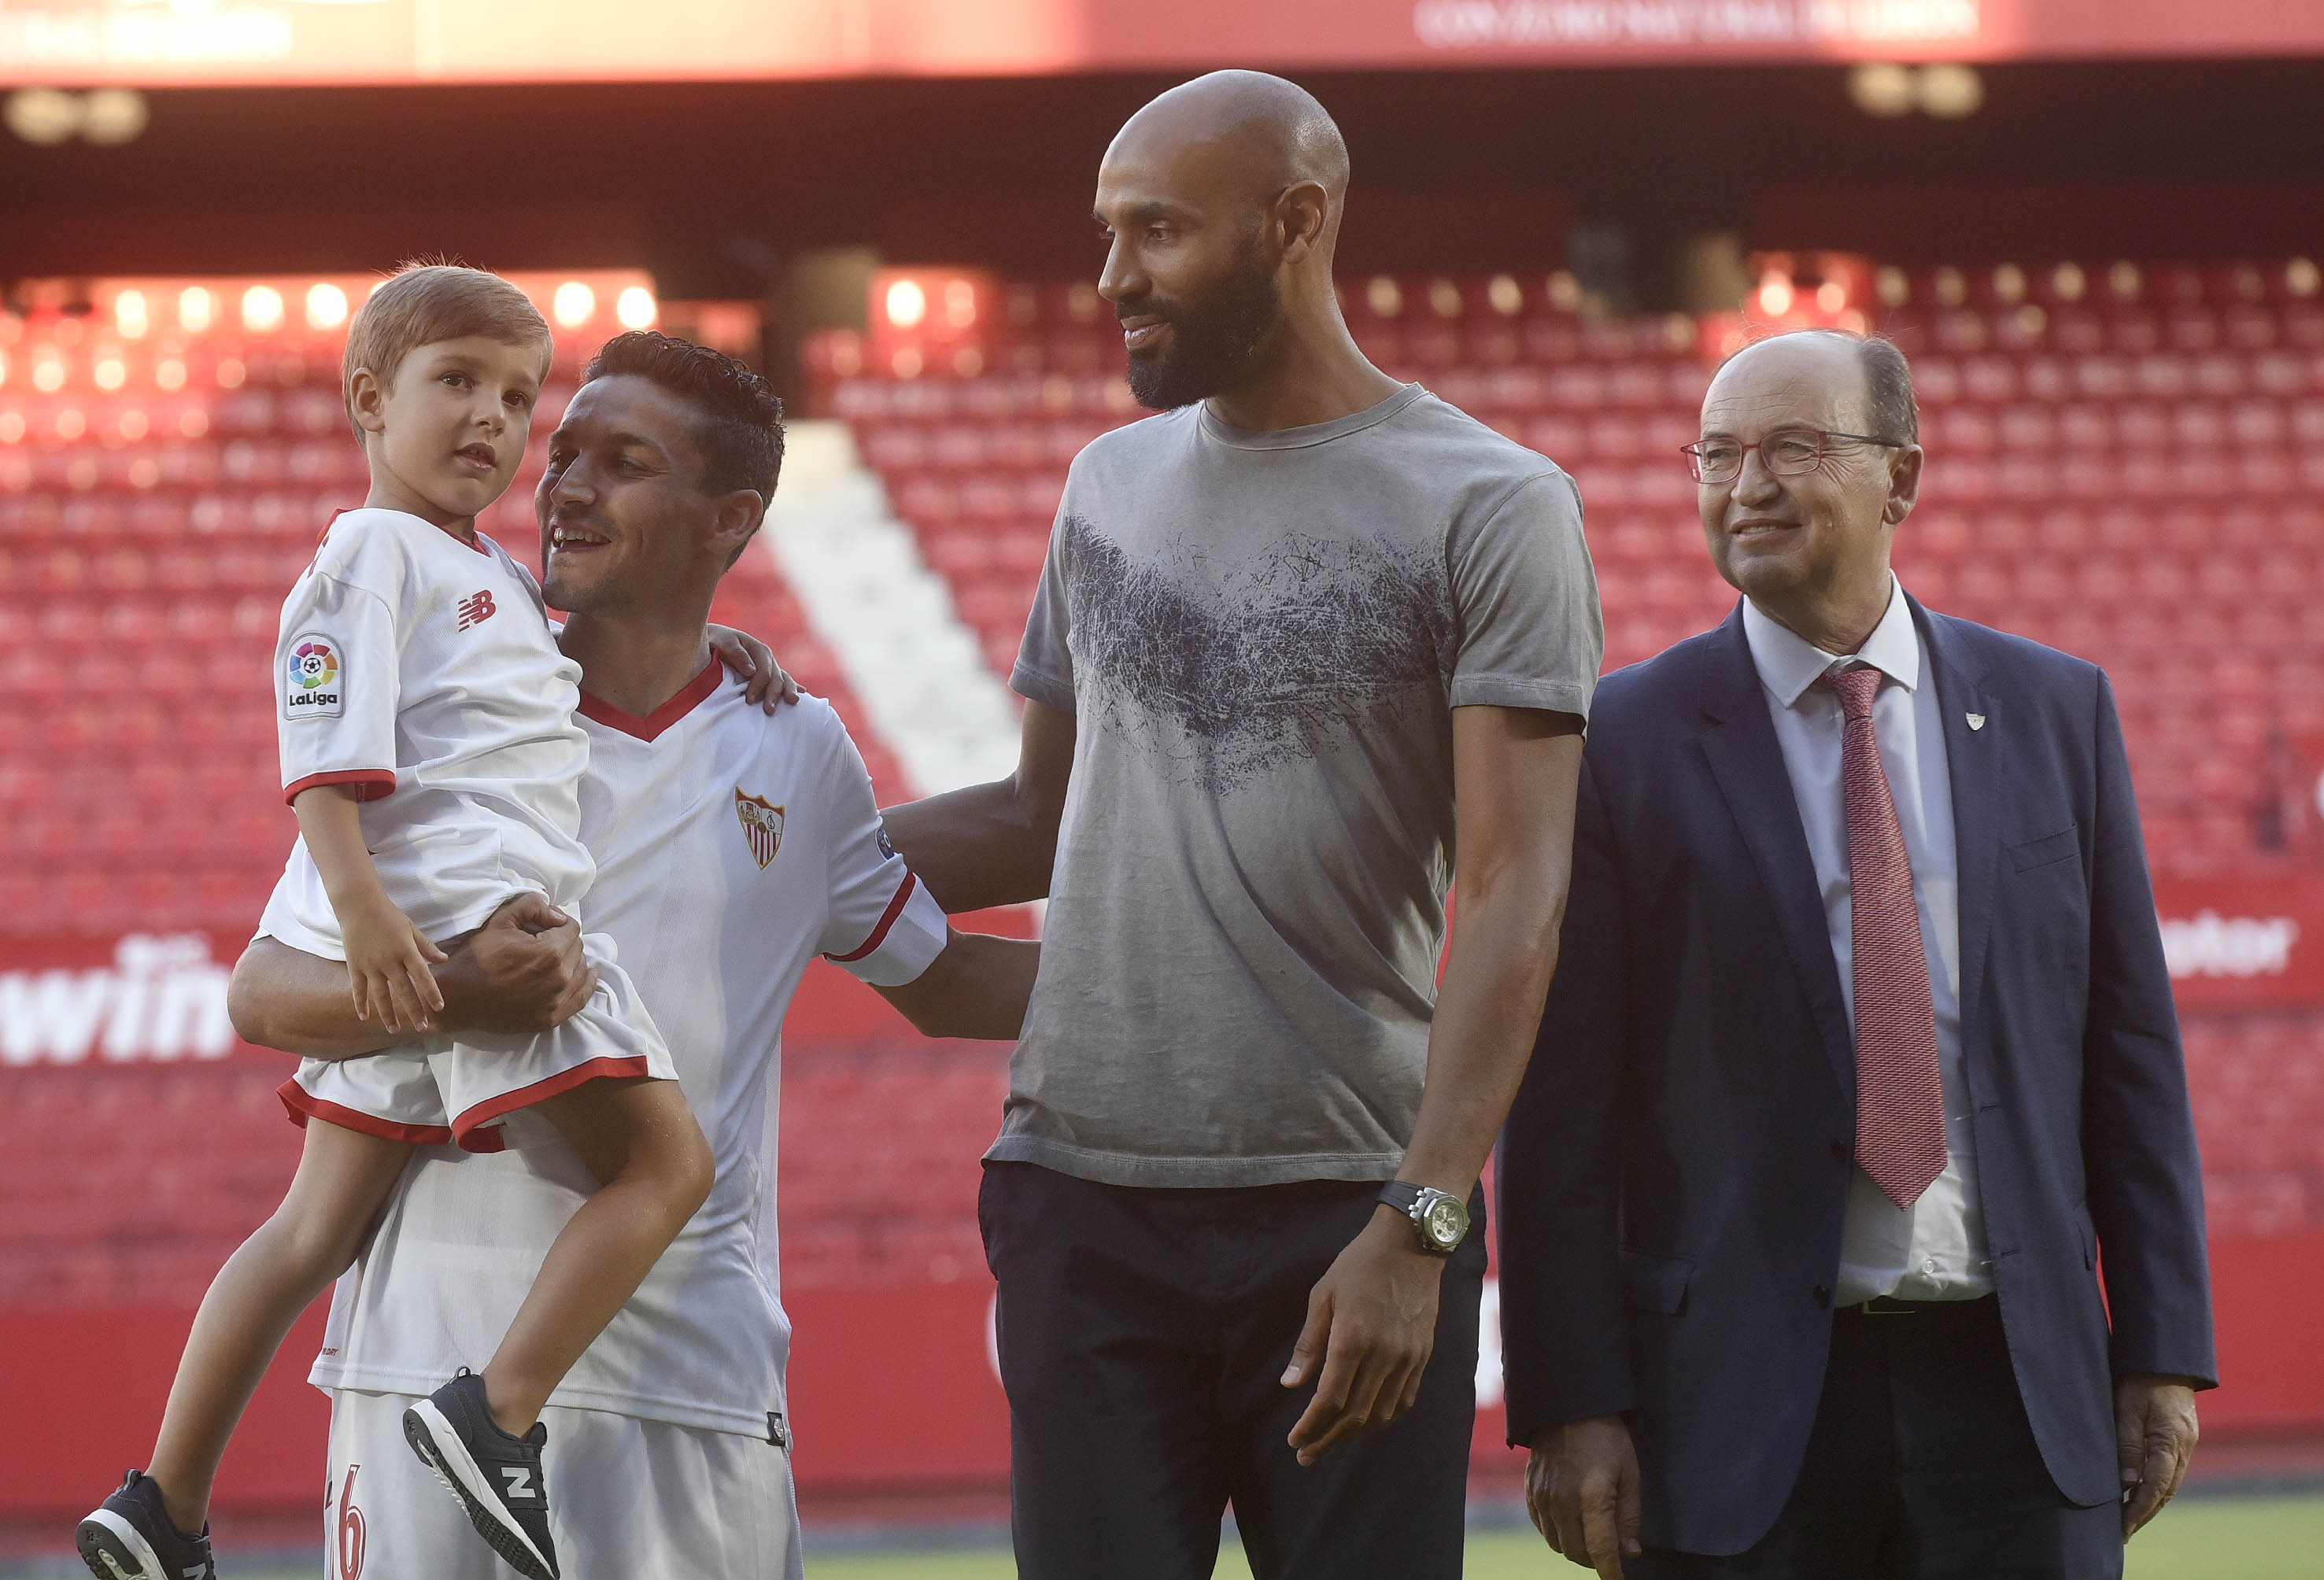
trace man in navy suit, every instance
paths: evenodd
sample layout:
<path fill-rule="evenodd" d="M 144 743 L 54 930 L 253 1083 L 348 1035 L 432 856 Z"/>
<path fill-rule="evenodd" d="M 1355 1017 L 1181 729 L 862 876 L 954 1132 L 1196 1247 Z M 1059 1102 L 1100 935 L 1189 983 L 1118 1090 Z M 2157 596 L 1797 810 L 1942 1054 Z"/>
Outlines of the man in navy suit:
<path fill-rule="evenodd" d="M 1923 473 L 1908 368 L 1888 342 L 1816 331 L 1765 340 L 1731 358 L 1711 385 L 1692 462 L 1711 556 L 1745 599 L 1723 625 L 1602 683 L 1587 745 L 1562 954 L 1533 1061 L 1501 1150 L 1502 1296 L 1509 1436 L 1532 1450 L 1528 1503 L 1551 1546 L 1605 1575 L 2089 1579 L 2122 1574 L 2124 1541 L 2173 1493 L 2197 1436 L 2193 1392 L 2215 1382 L 2200 1176 L 2178 1031 L 2116 707 L 2106 675 L 2087 662 L 1921 607 L 1891 574 L 1890 551 Z"/>

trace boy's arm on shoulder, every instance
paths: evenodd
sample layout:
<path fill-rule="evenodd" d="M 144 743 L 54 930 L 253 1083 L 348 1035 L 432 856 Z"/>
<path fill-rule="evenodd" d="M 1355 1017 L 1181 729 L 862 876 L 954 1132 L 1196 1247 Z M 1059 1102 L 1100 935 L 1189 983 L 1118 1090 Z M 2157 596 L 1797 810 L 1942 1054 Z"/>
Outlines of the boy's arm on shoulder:
<path fill-rule="evenodd" d="M 874 988 L 927 1036 L 1015 1041 L 1020 1033 L 1039 961 L 1040 942 L 948 930 L 947 945 L 925 972 L 909 983 Z"/>

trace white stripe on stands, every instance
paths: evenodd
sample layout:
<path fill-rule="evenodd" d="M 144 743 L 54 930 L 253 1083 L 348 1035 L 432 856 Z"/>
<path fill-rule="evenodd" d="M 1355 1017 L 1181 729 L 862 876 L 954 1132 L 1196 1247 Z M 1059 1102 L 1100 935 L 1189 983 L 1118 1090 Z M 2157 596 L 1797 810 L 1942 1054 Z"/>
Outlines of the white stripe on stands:
<path fill-rule="evenodd" d="M 1001 679 L 990 671 L 975 633 L 957 616 L 945 579 L 925 565 L 914 532 L 892 514 L 881 483 L 858 457 L 852 431 L 844 421 L 788 422 L 782 475 L 762 537 L 799 601 L 811 629 L 832 650 L 880 738 L 894 754 L 915 795 L 927 795 L 1006 777 L 1017 766 L 1020 706 Z"/>

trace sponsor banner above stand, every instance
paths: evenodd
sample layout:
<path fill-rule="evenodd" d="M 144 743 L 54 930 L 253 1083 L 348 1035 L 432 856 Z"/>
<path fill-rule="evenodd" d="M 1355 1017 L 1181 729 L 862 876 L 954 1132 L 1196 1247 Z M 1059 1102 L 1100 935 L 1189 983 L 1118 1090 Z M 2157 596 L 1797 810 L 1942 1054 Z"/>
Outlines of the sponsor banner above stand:
<path fill-rule="evenodd" d="M 202 933 L 134 933 L 113 940 L 64 939 L 0 942 L 0 1068 L 157 1065 L 249 1057 L 281 1063 L 282 1054 L 245 1044 L 235 1035 L 226 1012 L 230 969 L 245 941 Z M 2157 905 L 2174 992 L 2184 1013 L 2324 1006 L 2324 869 L 2157 884 Z M 905 1023 L 872 993 L 835 969 L 818 965 L 803 984 L 785 1029 L 790 1044 L 876 1043 L 913 1037 Z M 737 794 L 737 815 L 754 850 L 770 853 L 782 836 L 783 808 Z"/>
<path fill-rule="evenodd" d="M 2324 1006 L 2324 871 L 2157 884 L 2157 905 L 2175 996 L 2181 1012 Z"/>
<path fill-rule="evenodd" d="M 0 945 L 0 1067 L 144 1066 L 220 1061 L 240 1054 L 282 1061 L 282 1054 L 251 1047 L 236 1037 L 227 1014 L 229 970 L 242 942 L 193 933 L 132 933 L 109 942 L 84 941 L 14 942 Z"/>
<path fill-rule="evenodd" d="M 1120 0 L 675 0 L 650 8 L 612 0 L 0 0 L 0 84 L 57 87 L 840 78 L 875 76 L 1020 76 L 1146 69 L 1198 70 L 1231 61 L 1282 69 L 1768 61 L 1879 61 L 2310 54 L 2324 49 L 2324 8 L 2309 0 L 2214 0 L 2200 6 L 2141 0 L 1278 0 L 1266 6 L 1198 0 L 1161 6 Z"/>

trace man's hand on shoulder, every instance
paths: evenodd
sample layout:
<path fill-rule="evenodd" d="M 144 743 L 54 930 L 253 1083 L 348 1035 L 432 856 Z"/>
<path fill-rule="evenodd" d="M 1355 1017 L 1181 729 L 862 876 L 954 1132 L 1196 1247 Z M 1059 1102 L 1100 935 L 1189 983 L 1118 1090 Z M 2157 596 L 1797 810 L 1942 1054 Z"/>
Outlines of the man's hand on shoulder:
<path fill-rule="evenodd" d="M 1641 1513 L 1640 1473 L 1633 1442 L 1622 1416 L 1608 1415 L 1571 1422 L 1540 1435 L 1531 1447 L 1526 1479 L 1526 1503 L 1529 1516 L 1550 1547 L 1581 1567 L 1592 1568 L 1605 1580 L 1619 1580 L 1623 1557 L 1638 1556 Z"/>
<path fill-rule="evenodd" d="M 2190 1379 L 2134 1373 L 2118 1380 L 2114 1390 L 2118 1458 L 2126 1497 L 2123 1511 L 2123 1531 L 2126 1541 L 2154 1516 L 2178 1490 L 2199 1438 L 2195 1390 Z"/>
<path fill-rule="evenodd" d="M 550 1030 L 576 1015 L 594 993 L 598 978 L 584 955 L 579 925 L 537 894 L 526 893 L 504 904 L 481 929 L 447 947 L 448 959 L 435 972 L 445 1004 L 436 1019 L 448 1030 L 522 1034 Z"/>
<path fill-rule="evenodd" d="M 1286 1439 L 1303 1465 L 1389 1422 L 1416 1403 L 1423 1375 L 1432 1355 L 1444 1260 L 1420 1249 L 1408 1219 L 1382 1206 L 1311 1291 L 1307 1318 L 1280 1383 L 1287 1389 L 1314 1382 L 1315 1393 Z"/>

